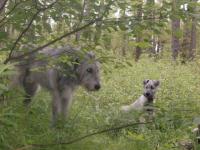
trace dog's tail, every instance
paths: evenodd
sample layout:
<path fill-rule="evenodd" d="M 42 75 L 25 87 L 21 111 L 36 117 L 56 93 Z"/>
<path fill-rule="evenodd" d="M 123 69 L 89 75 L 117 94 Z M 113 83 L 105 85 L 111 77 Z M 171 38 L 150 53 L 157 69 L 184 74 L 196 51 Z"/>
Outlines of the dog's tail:
<path fill-rule="evenodd" d="M 24 82 L 26 77 L 30 74 L 31 66 L 31 65 L 34 60 L 35 55 L 31 55 L 25 58 L 23 58 L 19 60 L 12 61 L 12 63 L 14 63 L 16 74 L 12 75 L 11 80 L 11 87 L 14 87 L 19 85 L 22 86 Z M 14 57 L 19 56 L 25 53 L 20 51 L 18 52 L 14 52 L 13 55 Z"/>
<path fill-rule="evenodd" d="M 23 86 L 25 81 L 26 81 L 27 76 L 29 76 L 30 72 L 30 68 L 16 67 L 16 73 L 11 76 L 10 79 L 11 79 L 10 88 L 14 88 L 19 86 Z"/>

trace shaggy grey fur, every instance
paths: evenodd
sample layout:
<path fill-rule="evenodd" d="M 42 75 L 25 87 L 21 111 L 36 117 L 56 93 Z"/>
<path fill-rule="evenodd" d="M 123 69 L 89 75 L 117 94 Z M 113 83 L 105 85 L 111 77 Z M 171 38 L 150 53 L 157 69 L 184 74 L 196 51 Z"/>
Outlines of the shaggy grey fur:
<path fill-rule="evenodd" d="M 66 46 L 61 48 L 56 49 L 48 48 L 43 50 L 39 53 L 30 56 L 30 57 L 23 60 L 17 65 L 18 70 L 19 70 L 18 74 L 17 79 L 24 88 L 26 93 L 24 102 L 27 106 L 31 101 L 31 97 L 33 97 L 39 85 L 49 90 L 52 96 L 52 123 L 55 124 L 57 118 L 60 113 L 66 116 L 69 107 L 76 87 L 80 85 L 84 87 L 89 91 L 95 91 L 100 89 L 101 85 L 100 86 L 99 67 L 99 62 L 95 59 L 95 55 L 91 52 L 84 53 L 81 51 L 70 46 Z M 63 55 L 67 57 L 68 61 L 64 62 L 59 62 L 58 58 L 62 59 Z"/>

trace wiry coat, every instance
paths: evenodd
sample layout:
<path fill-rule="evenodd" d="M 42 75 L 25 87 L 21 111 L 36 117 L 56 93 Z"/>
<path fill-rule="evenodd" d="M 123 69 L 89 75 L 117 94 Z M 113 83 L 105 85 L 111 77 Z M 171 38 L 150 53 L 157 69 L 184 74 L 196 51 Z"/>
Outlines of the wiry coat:
<path fill-rule="evenodd" d="M 121 108 L 122 111 L 126 112 L 130 112 L 132 110 L 136 110 L 140 111 L 144 110 L 144 106 L 148 103 L 148 99 L 143 95 L 141 95 L 136 101 L 129 105 L 123 106 Z"/>
<path fill-rule="evenodd" d="M 144 111 L 145 113 L 139 117 L 139 121 L 143 123 L 147 121 L 152 121 L 154 117 L 154 112 L 153 103 L 155 102 L 154 99 L 155 94 L 160 83 L 158 80 L 144 80 L 143 83 L 144 87 L 144 91 L 142 95 L 135 101 L 132 104 L 123 106 L 121 108 L 122 111 L 127 113 L 133 110 L 138 111 Z"/>
<path fill-rule="evenodd" d="M 29 105 L 31 98 L 35 93 L 39 85 L 49 90 L 52 95 L 52 123 L 54 124 L 57 119 L 58 114 L 61 113 L 66 117 L 67 110 L 71 102 L 73 95 L 73 93 L 77 86 L 81 85 L 90 91 L 100 90 L 99 66 L 99 62 L 95 59 L 95 55 L 91 52 L 83 53 L 82 51 L 75 49 L 70 46 L 66 46 L 61 48 L 55 49 L 49 48 L 43 50 L 39 53 L 32 55 L 26 59 L 22 60 L 17 66 L 18 70 L 19 70 L 18 79 L 23 87 L 26 93 L 24 102 Z M 65 55 L 68 60 L 66 62 L 58 61 L 58 58 L 64 57 Z"/>
<path fill-rule="evenodd" d="M 126 112 L 130 112 L 132 110 L 137 110 L 141 111 L 145 109 L 145 106 L 150 105 L 152 105 L 154 101 L 154 96 L 156 92 L 158 85 L 159 87 L 160 82 L 156 80 L 145 80 L 143 81 L 144 87 L 144 91 L 143 95 L 140 96 L 136 101 L 129 105 L 122 106 L 121 109 L 122 111 Z"/>

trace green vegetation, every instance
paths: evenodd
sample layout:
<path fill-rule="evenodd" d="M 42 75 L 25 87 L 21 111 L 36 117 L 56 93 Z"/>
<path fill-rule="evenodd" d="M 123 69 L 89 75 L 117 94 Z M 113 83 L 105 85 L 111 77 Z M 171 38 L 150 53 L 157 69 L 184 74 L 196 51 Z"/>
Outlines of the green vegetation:
<path fill-rule="evenodd" d="M 89 93 L 80 88 L 76 94 L 70 112 L 68 119 L 64 122 L 60 122 L 56 128 L 50 128 L 50 114 L 51 110 L 50 103 L 51 98 L 46 91 L 39 91 L 29 109 L 25 108 L 22 103 L 22 91 L 17 93 L 13 91 L 8 100 L 1 101 L 0 110 L 0 149 L 15 149 L 32 144 L 46 144 L 64 142 L 104 129 L 121 126 L 125 124 L 137 122 L 138 114 L 134 112 L 130 114 L 123 114 L 119 111 L 119 107 L 124 104 L 128 104 L 132 102 L 140 96 L 142 89 L 142 81 L 147 78 L 152 79 L 158 79 L 162 82 L 156 97 L 156 103 L 157 109 L 155 121 L 151 124 L 147 124 L 142 131 L 139 126 L 133 126 L 120 130 L 108 132 L 90 137 L 69 145 L 60 145 L 41 147 L 43 149 L 53 150 L 70 149 L 99 149 L 116 150 L 125 149 L 150 150 L 157 149 L 161 150 L 178 149 L 178 141 L 185 139 L 193 139 L 192 129 L 196 127 L 195 118 L 200 118 L 200 96 L 199 91 L 200 87 L 200 83 L 198 62 L 192 62 L 185 65 L 178 65 L 162 60 L 155 62 L 151 58 L 141 59 L 139 63 L 131 62 L 120 63 L 126 67 L 118 67 L 118 63 L 107 64 L 103 64 L 102 68 L 106 71 L 102 75 L 103 88 L 99 92 Z M 37 147 L 33 148 L 27 147 L 27 149 L 40 149 Z M 110 66 L 108 71 L 108 64 Z"/>
<path fill-rule="evenodd" d="M 192 131 L 200 122 L 200 48 L 200 32 L 199 28 L 200 18 L 200 1 L 193 0 L 73 0 L 0 0 L 0 150 L 27 150 L 34 149 L 61 150 L 65 149 L 76 150 L 173 150 L 180 149 L 178 142 L 191 139 L 195 144 L 195 150 L 199 150 L 200 146 L 195 143 L 195 138 Z M 60 120 L 55 128 L 50 127 L 51 113 L 51 95 L 43 89 L 38 92 L 29 108 L 25 108 L 23 104 L 24 92 L 21 88 L 13 90 L 10 86 L 10 75 L 17 75 L 13 68 L 13 64 L 25 58 L 29 58 L 36 52 L 48 47 L 60 47 L 66 45 L 78 46 L 83 51 L 94 51 L 102 63 L 102 89 L 97 92 L 88 92 L 81 88 L 76 92 L 69 116 L 66 121 Z M 149 123 L 143 128 L 139 125 L 134 125 L 138 120 L 140 113 L 133 112 L 129 114 L 124 114 L 119 111 L 120 106 L 131 103 L 141 95 L 143 87 L 142 83 L 144 79 L 157 79 L 162 82 L 156 97 L 156 116 L 154 122 Z M 106 129 L 116 128 L 132 123 L 129 127 L 93 135 L 70 144 L 65 144 L 75 139 Z M 70 59 L 63 54 L 60 59 L 56 59 L 56 63 L 66 64 L 71 65 Z M 37 59 L 47 59 L 41 54 Z M 50 67 L 55 63 L 51 59 Z"/>

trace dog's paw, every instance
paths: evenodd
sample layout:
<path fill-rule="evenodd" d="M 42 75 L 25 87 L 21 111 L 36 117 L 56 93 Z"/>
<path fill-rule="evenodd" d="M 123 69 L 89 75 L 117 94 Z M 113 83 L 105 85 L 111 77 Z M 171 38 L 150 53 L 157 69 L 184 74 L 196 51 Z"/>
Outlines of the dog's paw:
<path fill-rule="evenodd" d="M 126 113 L 130 111 L 130 107 L 128 106 L 121 106 L 120 110 L 123 112 L 127 112 Z"/>

